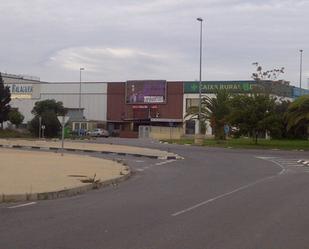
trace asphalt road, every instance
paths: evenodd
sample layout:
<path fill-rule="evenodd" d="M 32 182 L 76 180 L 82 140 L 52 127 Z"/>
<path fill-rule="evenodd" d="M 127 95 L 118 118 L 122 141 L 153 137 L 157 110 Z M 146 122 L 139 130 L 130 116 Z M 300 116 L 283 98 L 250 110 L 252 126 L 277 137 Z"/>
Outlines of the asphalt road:
<path fill-rule="evenodd" d="M 123 158 L 135 171 L 135 175 L 127 181 L 115 186 L 89 192 L 83 195 L 55 200 L 32 203 L 6 204 L 0 205 L 0 249 L 25 249 L 152 249 L 270 249 L 304 249 L 309 247 L 309 168 L 299 167 L 296 160 L 309 157 L 309 153 L 253 150 L 235 150 L 172 145 L 165 145 L 152 141 L 108 139 L 101 139 L 106 142 L 158 148 L 171 151 L 183 156 L 184 160 L 176 160 L 163 161 L 151 159 L 115 156 L 111 155 L 103 157 Z M 97 153 L 92 156 L 102 156 Z"/>

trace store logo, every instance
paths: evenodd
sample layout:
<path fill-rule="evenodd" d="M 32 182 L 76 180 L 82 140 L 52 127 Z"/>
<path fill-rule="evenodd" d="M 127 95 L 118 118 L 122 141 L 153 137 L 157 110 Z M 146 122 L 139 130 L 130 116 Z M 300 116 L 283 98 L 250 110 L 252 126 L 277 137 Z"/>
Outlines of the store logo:
<path fill-rule="evenodd" d="M 33 92 L 33 87 L 32 85 L 28 85 L 12 84 L 14 85 L 10 86 L 9 85 L 11 93 L 14 94 L 32 94 Z"/>
<path fill-rule="evenodd" d="M 192 84 L 191 87 L 192 91 L 194 92 L 198 91 L 199 87 L 198 84 Z"/>
<path fill-rule="evenodd" d="M 252 91 L 252 84 L 250 83 L 236 82 L 230 81 L 232 82 L 202 82 L 201 87 L 201 92 L 204 93 L 215 93 L 219 90 L 226 90 L 229 92 L 235 93 L 248 92 Z M 193 82 L 189 82 L 191 83 L 185 83 L 185 93 L 198 93 L 199 91 L 199 83 Z"/>

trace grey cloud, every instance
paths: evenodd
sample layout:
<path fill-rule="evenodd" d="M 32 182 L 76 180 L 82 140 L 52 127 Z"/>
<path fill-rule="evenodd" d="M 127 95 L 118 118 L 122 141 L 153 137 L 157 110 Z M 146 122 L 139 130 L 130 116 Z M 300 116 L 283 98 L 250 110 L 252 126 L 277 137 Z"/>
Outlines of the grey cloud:
<path fill-rule="evenodd" d="M 15 73 L 26 73 L 40 76 L 44 80 L 77 80 L 79 66 L 88 65 L 89 70 L 84 75 L 90 80 L 119 80 L 137 78 L 159 78 L 192 80 L 198 77 L 198 44 L 199 27 L 195 19 L 199 16 L 204 17 L 204 59 L 203 74 L 205 79 L 249 79 L 252 71 L 251 62 L 258 61 L 270 68 L 283 65 L 287 68 L 285 78 L 297 85 L 299 65 L 298 48 L 304 48 L 304 67 L 305 77 L 309 77 L 309 63 L 306 54 L 309 49 L 309 35 L 306 25 L 309 20 L 307 13 L 309 1 L 303 0 L 296 1 L 290 0 L 185 0 L 92 0 L 88 1 L 32 0 L 11 0 L 0 2 L 0 22 L 4 24 L 0 41 L 0 50 L 1 54 L 0 69 Z M 134 56 L 129 58 L 118 57 L 112 54 L 104 53 L 109 49 L 135 51 Z M 161 55 L 155 57 L 145 55 Z"/>

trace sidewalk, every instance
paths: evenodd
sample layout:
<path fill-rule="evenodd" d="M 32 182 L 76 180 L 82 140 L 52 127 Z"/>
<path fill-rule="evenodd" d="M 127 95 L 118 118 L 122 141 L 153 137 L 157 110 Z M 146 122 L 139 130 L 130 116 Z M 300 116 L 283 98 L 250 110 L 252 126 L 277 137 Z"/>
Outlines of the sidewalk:
<path fill-rule="evenodd" d="M 106 144 L 101 144 L 82 142 L 76 142 L 65 140 L 64 146 L 66 150 L 77 150 L 93 152 L 102 152 L 122 154 L 126 154 L 140 156 L 152 157 L 160 159 L 177 159 L 181 158 L 178 155 L 164 151 L 156 150 L 158 149 L 153 149 L 137 147 L 120 145 Z M 0 145 L 3 147 L 16 147 L 20 146 L 25 147 L 36 147 L 49 149 L 48 148 L 56 149 L 61 147 L 61 141 L 48 141 L 50 140 L 44 141 L 29 140 L 11 139 L 0 139 Z"/>
<path fill-rule="evenodd" d="M 130 172 L 127 167 L 113 161 L 87 156 L 83 156 L 66 154 L 62 157 L 59 153 L 24 151 L 0 148 L 0 156 L 1 160 L 0 167 L 0 202 L 7 201 L 18 201 L 42 199 L 49 199 L 76 194 L 91 189 L 94 185 L 91 181 L 92 178 L 99 184 L 115 181 L 128 176 Z M 87 183 L 84 183 L 80 180 L 86 180 Z"/>

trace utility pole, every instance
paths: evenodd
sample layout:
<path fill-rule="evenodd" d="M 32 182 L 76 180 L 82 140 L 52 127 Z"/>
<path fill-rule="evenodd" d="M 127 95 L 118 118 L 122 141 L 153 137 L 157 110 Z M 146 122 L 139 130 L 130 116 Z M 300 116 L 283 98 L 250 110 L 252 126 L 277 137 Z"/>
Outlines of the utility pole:
<path fill-rule="evenodd" d="M 300 79 L 299 83 L 300 91 L 300 96 L 302 96 L 302 66 L 303 62 L 302 64 L 303 60 L 303 51 L 302 49 L 298 50 L 300 51 Z"/>

